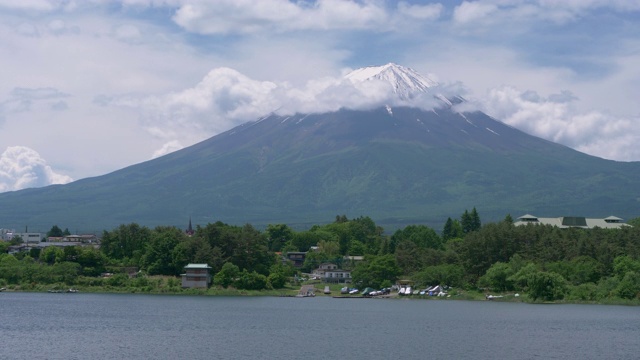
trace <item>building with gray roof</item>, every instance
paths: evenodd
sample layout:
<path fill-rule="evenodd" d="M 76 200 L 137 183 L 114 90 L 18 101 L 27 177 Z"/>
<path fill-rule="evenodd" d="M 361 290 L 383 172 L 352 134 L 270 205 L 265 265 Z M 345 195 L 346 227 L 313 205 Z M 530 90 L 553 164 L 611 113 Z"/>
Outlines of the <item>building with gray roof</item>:
<path fill-rule="evenodd" d="M 513 225 L 520 226 L 531 224 L 538 224 L 555 226 L 559 228 L 578 228 L 591 229 L 596 227 L 606 229 L 619 229 L 625 227 L 630 227 L 631 225 L 624 223 L 623 219 L 614 216 L 610 216 L 605 218 L 592 218 L 569 216 L 549 218 L 543 218 L 528 214 L 526 214 L 516 219 Z"/>

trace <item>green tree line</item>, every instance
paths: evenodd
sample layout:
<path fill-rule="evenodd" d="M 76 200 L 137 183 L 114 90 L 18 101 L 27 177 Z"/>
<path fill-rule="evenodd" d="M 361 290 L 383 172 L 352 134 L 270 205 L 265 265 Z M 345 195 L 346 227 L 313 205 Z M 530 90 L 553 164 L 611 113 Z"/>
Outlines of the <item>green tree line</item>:
<path fill-rule="evenodd" d="M 96 280 L 102 272 L 134 267 L 149 275 L 178 276 L 188 263 L 207 263 L 213 268 L 214 286 L 250 289 L 281 288 L 296 271 L 310 272 L 324 262 L 332 262 L 343 268 L 352 270 L 353 281 L 357 286 L 386 287 L 400 279 L 411 280 L 417 288 L 440 284 L 466 289 L 484 289 L 488 292 L 524 292 L 532 299 L 549 301 L 561 299 L 595 301 L 612 298 L 640 299 L 640 222 L 637 218 L 628 223 L 636 226 L 619 229 L 564 229 L 543 225 L 514 226 L 509 215 L 502 222 L 482 224 L 477 210 L 465 211 L 458 219 L 448 218 L 440 231 L 421 225 L 409 225 L 389 235 L 369 217 L 348 218 L 344 215 L 337 216 L 334 222 L 297 231 L 284 224 L 273 224 L 260 231 L 249 224 L 238 226 L 218 222 L 196 227 L 194 236 L 189 236 L 176 227 L 157 227 L 152 229 L 132 223 L 103 232 L 100 249 L 69 247 L 62 249 L 49 247 L 38 253 L 0 256 L 0 284 L 59 283 L 71 284 L 107 281 L 114 286 L 125 281 L 123 275 L 117 280 Z M 294 269 L 282 256 L 288 252 L 306 252 L 306 259 L 301 269 Z M 363 257 L 364 261 L 352 261 L 353 257 Z"/>

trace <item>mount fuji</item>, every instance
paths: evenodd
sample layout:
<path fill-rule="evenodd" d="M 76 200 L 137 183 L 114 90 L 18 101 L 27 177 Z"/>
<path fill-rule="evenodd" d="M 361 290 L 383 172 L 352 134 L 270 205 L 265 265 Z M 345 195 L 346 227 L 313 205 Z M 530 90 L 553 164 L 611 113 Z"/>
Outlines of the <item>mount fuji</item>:
<path fill-rule="evenodd" d="M 408 99 L 412 98 L 417 94 L 424 93 L 428 93 L 430 88 L 433 88 L 439 85 L 435 80 L 423 76 L 411 68 L 407 68 L 393 63 L 390 63 L 385 65 L 368 67 L 357 69 L 347 74 L 345 78 L 354 83 L 372 81 L 382 81 L 391 85 L 395 94 L 402 99 Z"/>
<path fill-rule="evenodd" d="M 101 176 L 65 184 L 0 194 L 0 227 L 21 227 L 28 224 L 29 229 L 45 231 L 55 224 L 90 233 L 133 222 L 148 226 L 167 225 L 183 226 L 190 217 L 196 225 L 219 221 L 235 224 L 251 223 L 257 226 L 280 223 L 303 227 L 332 221 L 340 213 L 349 217 L 368 216 L 388 230 L 410 224 L 427 224 L 439 229 L 448 217 L 457 217 L 466 209 L 476 207 L 485 221 L 501 220 L 507 213 L 516 216 L 528 213 L 544 216 L 636 217 L 640 198 L 640 162 L 622 163 L 594 157 L 524 133 L 478 111 L 461 113 L 455 106 L 465 101 L 454 94 L 445 94 L 437 82 L 398 64 L 357 69 L 345 76 L 345 81 L 359 87 L 384 86 L 392 94 L 388 102 L 369 109 L 343 109 L 325 113 L 271 114 L 239 126 L 182 150 Z"/>

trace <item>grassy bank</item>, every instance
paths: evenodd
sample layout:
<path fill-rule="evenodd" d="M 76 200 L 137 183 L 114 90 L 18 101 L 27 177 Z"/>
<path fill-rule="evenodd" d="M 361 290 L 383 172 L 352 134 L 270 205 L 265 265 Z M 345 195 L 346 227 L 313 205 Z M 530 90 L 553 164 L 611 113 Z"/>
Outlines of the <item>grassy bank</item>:
<path fill-rule="evenodd" d="M 300 289 L 301 284 L 287 284 L 284 288 L 267 290 L 244 290 L 232 288 L 225 288 L 214 286 L 207 289 L 183 289 L 170 277 L 160 276 L 156 277 L 148 277 L 145 286 L 123 286 L 97 285 L 80 281 L 77 285 L 70 286 L 63 283 L 49 284 L 34 284 L 6 285 L 6 292 L 41 292 L 58 291 L 65 292 L 71 288 L 83 293 L 151 294 L 217 296 L 260 296 L 287 297 L 296 296 Z M 503 293 L 492 293 L 492 298 L 487 300 L 487 294 L 481 291 L 458 289 L 452 289 L 446 297 L 440 297 L 421 295 L 399 296 L 395 293 L 385 298 L 391 298 L 407 300 L 444 301 L 456 300 L 471 301 L 518 302 L 538 304 L 590 304 L 636 306 L 640 306 L 640 299 L 605 298 L 598 301 L 591 301 L 571 299 L 558 300 L 553 302 L 533 301 L 525 294 Z M 349 295 L 341 294 L 340 290 L 345 284 L 327 284 L 316 281 L 303 283 L 314 286 L 317 297 L 345 296 L 360 297 L 360 294 Z M 329 286 L 330 294 L 324 294 L 324 286 Z"/>

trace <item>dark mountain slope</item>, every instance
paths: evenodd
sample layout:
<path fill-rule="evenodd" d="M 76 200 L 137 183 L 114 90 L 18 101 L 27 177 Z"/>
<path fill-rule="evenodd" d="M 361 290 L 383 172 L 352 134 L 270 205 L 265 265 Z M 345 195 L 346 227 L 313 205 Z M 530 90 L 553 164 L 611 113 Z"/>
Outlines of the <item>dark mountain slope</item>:
<path fill-rule="evenodd" d="M 122 223 L 136 222 L 146 225 L 183 225 L 191 215 L 195 224 L 218 221 L 255 224 L 282 223 L 302 225 L 331 221 L 338 213 L 351 217 L 364 215 L 389 228 L 411 223 L 425 223 L 440 227 L 447 216 L 456 216 L 475 205 L 485 220 L 497 220 L 509 213 L 516 216 L 526 213 L 548 216 L 576 215 L 585 216 L 607 216 L 612 214 L 626 218 L 637 216 L 640 194 L 640 163 L 622 163 L 596 158 L 526 134 L 478 112 L 461 115 L 444 108 L 431 111 L 408 108 L 380 109 L 370 111 L 344 110 L 326 114 L 283 116 L 274 115 L 238 127 L 183 150 L 109 174 L 64 185 L 0 194 L 0 225 L 19 228 L 25 225 L 46 230 L 56 223 L 88 231 L 109 229 Z"/>

